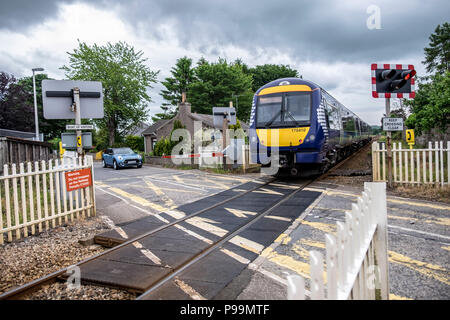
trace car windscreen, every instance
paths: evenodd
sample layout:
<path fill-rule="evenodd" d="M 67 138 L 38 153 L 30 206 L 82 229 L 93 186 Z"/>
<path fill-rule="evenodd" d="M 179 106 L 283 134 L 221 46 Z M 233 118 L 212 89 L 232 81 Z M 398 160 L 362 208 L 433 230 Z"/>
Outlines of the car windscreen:
<path fill-rule="evenodd" d="M 134 154 L 134 152 L 129 148 L 116 148 L 118 149 L 113 149 L 113 153 L 116 154 Z"/>

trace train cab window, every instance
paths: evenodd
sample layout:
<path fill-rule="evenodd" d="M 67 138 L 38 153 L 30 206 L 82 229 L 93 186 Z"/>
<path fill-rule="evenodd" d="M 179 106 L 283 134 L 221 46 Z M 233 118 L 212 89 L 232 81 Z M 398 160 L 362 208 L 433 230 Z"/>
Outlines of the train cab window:
<path fill-rule="evenodd" d="M 284 122 L 310 122 L 311 104 L 311 96 L 309 93 L 305 94 L 301 93 L 299 94 L 287 94 L 285 98 L 285 109 L 286 111 L 284 117 Z"/>
<path fill-rule="evenodd" d="M 282 102 L 282 98 L 281 94 L 276 96 L 259 97 L 256 115 L 257 115 L 257 124 L 263 126 L 268 123 L 279 124 L 281 121 Z"/>

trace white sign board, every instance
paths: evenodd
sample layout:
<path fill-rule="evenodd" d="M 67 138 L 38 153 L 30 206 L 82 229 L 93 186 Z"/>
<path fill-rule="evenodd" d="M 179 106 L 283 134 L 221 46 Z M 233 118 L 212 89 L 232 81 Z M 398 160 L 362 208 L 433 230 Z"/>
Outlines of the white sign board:
<path fill-rule="evenodd" d="M 42 80 L 42 93 L 44 118 L 49 119 L 75 119 L 75 113 L 72 108 L 73 100 L 73 95 L 72 90 L 76 87 L 80 89 L 80 110 L 82 119 L 99 118 L 104 118 L 102 82 L 96 81 L 84 81 L 62 80 Z"/>
<path fill-rule="evenodd" d="M 66 126 L 66 130 L 93 130 L 94 128 L 94 126 L 93 125 L 85 124 L 79 124 L 81 125 L 73 124 L 69 124 L 67 125 Z"/>
<path fill-rule="evenodd" d="M 227 123 L 230 125 L 235 125 L 236 123 L 236 112 L 235 108 L 223 107 L 213 107 L 213 121 L 214 127 L 218 128 L 222 128 L 223 124 L 223 120 L 225 116 L 227 118 L 229 122 Z"/>
<path fill-rule="evenodd" d="M 402 131 L 403 129 L 403 119 L 401 118 L 394 118 L 384 117 L 382 120 L 382 126 L 383 131 Z"/>

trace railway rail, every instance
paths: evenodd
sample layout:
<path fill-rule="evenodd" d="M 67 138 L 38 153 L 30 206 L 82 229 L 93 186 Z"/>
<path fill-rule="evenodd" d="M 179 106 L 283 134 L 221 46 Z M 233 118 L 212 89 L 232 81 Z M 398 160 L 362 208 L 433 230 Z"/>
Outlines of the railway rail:
<path fill-rule="evenodd" d="M 268 216 L 290 201 L 310 184 L 322 178 L 329 173 L 326 173 L 318 177 L 310 179 L 302 179 L 300 184 L 290 183 L 286 185 L 288 190 L 277 197 L 273 196 L 271 203 L 242 223 L 235 225 L 223 235 L 216 237 L 202 246 L 200 251 L 193 253 L 187 257 L 183 257 L 182 261 L 178 261 L 174 267 L 169 270 L 164 270 L 164 274 L 158 274 L 146 283 L 142 284 L 142 279 L 138 277 L 133 281 L 143 286 L 135 287 L 127 282 L 129 277 L 125 275 L 116 282 L 117 278 L 109 279 L 106 274 L 103 280 L 101 275 L 100 280 L 83 278 L 83 271 L 81 279 L 82 283 L 116 287 L 140 294 L 137 299 L 148 299 L 155 296 L 155 292 L 185 272 L 191 267 L 199 263 L 209 255 L 219 249 L 234 237 L 249 229 L 263 218 Z M 134 246 L 141 241 L 157 236 L 170 228 L 177 227 L 185 230 L 184 225 L 191 219 L 211 215 L 212 210 L 217 209 L 231 203 L 235 200 L 241 200 L 245 201 L 247 197 L 259 191 L 280 187 L 280 179 L 273 178 L 264 182 L 251 182 L 256 185 L 246 190 L 240 190 L 240 186 L 235 187 L 223 193 L 239 190 L 237 195 L 232 195 L 223 200 L 156 228 L 145 232 L 111 248 L 71 266 L 63 268 L 57 271 L 6 292 L 0 295 L 0 300 L 11 299 L 21 299 L 44 286 L 59 281 L 65 281 L 68 275 L 68 269 L 72 270 L 74 265 L 81 268 L 94 265 L 97 269 L 97 274 L 109 264 L 115 262 L 104 258 L 121 251 Z M 338 163 L 331 170 L 339 167 L 356 154 L 358 150 L 354 154 Z M 139 269 L 134 272 L 139 273 Z M 280 234 L 284 229 L 279 231 Z"/>

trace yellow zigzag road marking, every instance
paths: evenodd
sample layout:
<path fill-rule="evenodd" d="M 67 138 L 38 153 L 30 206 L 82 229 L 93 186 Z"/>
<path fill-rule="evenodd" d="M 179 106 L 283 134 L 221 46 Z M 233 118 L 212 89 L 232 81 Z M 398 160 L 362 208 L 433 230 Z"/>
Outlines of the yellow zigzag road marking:
<path fill-rule="evenodd" d="M 414 300 L 410 298 L 409 298 L 396 295 L 392 293 L 390 293 L 389 296 L 389 300 Z"/>
<path fill-rule="evenodd" d="M 154 203 L 136 195 L 131 194 L 118 188 L 112 187 L 108 188 L 114 192 L 127 198 L 143 206 L 152 208 L 153 209 L 160 212 L 163 212 L 167 210 L 167 208 Z"/>
<path fill-rule="evenodd" d="M 287 234 L 282 233 L 274 242 L 280 243 L 284 245 L 288 244 L 291 240 L 291 236 L 290 238 Z"/>
<path fill-rule="evenodd" d="M 323 223 L 321 222 L 311 222 L 306 220 L 302 220 L 301 224 L 307 225 L 313 228 L 317 229 L 326 233 L 332 233 L 332 234 L 336 232 L 336 225 Z"/>
<path fill-rule="evenodd" d="M 151 190 L 152 190 L 162 199 L 166 206 L 172 209 L 176 208 L 177 206 L 173 201 L 173 200 L 168 197 L 164 192 L 162 192 L 160 188 L 156 186 L 151 182 L 146 179 L 144 179 L 144 181 Z"/>
<path fill-rule="evenodd" d="M 443 272 L 447 273 L 446 269 L 440 266 L 416 260 L 403 255 L 392 251 L 388 251 L 389 257 L 389 261 L 395 263 L 402 265 L 422 274 L 433 278 L 450 286 L 450 282 L 447 277 L 439 274 L 438 272 Z"/>

